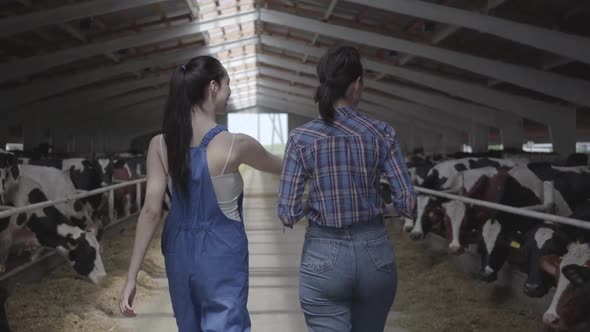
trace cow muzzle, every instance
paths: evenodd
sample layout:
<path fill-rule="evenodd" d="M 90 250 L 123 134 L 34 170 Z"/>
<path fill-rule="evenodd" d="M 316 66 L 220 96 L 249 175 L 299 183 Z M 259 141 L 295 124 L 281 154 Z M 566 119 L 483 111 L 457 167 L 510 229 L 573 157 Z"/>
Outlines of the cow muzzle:
<path fill-rule="evenodd" d="M 547 288 L 542 285 L 532 284 L 525 283 L 523 287 L 523 291 L 527 296 L 535 298 L 539 298 L 544 296 L 547 292 Z"/>
<path fill-rule="evenodd" d="M 96 272 L 92 272 L 88 277 L 91 281 L 93 284 L 100 285 L 103 281 L 107 275 L 107 274 L 103 272 L 102 273 Z"/>
<path fill-rule="evenodd" d="M 455 244 L 453 243 L 449 245 L 448 250 L 448 254 L 451 255 L 456 256 L 460 255 L 464 253 L 464 248 L 459 244 Z"/>
<path fill-rule="evenodd" d="M 411 231 L 409 235 L 412 240 L 417 241 L 421 240 L 425 237 L 424 236 L 423 232 L 417 231 Z"/>
<path fill-rule="evenodd" d="M 498 276 L 497 277 L 497 272 L 490 268 L 491 267 L 485 266 L 487 267 L 481 270 L 479 275 L 479 279 L 485 282 L 493 282 L 497 280 Z"/>
<path fill-rule="evenodd" d="M 543 316 L 543 323 L 547 326 L 554 328 L 557 328 L 560 322 L 560 317 L 557 315 L 552 313 L 548 313 L 546 312 Z"/>

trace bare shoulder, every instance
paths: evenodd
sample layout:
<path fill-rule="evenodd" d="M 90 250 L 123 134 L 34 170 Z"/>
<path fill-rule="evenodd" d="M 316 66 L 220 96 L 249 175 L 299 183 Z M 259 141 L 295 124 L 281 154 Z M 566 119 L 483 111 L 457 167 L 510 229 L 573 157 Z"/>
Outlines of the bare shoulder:
<path fill-rule="evenodd" d="M 235 142 L 236 146 L 240 149 L 246 150 L 257 147 L 259 145 L 260 145 L 258 141 L 252 137 L 246 134 L 238 133 L 235 134 Z"/>
<path fill-rule="evenodd" d="M 264 148 L 256 139 L 249 135 L 241 133 L 236 133 L 235 136 L 234 149 L 240 158 L 241 157 L 248 159 L 256 155 L 264 152 L 265 150 Z"/>
<path fill-rule="evenodd" d="M 153 137 L 150 141 L 150 143 L 148 149 L 148 154 L 152 153 L 156 153 L 157 155 L 161 157 L 162 153 L 165 151 L 166 147 L 165 140 L 164 142 L 163 134 L 158 134 Z"/>

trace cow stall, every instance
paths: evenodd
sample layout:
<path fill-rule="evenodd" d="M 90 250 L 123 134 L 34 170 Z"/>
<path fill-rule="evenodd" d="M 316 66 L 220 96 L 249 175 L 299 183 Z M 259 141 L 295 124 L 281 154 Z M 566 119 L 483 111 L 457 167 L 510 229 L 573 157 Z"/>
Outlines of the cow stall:
<path fill-rule="evenodd" d="M 566 264 L 582 266 L 588 265 L 590 254 L 588 244 L 581 240 L 590 228 L 590 224 L 587 220 L 583 220 L 546 213 L 543 211 L 553 211 L 555 203 L 555 192 L 553 183 L 545 181 L 543 185 L 542 204 L 518 207 L 508 206 L 478 199 L 461 196 L 448 192 L 443 192 L 420 187 L 415 188 L 420 194 L 443 198 L 447 200 L 464 203 L 470 206 L 479 206 L 520 216 L 539 220 L 539 230 L 534 235 L 536 243 L 549 243 L 557 232 L 553 225 L 561 225 L 580 230 L 578 239 L 568 241 L 560 257 L 555 255 L 534 257 L 542 269 L 556 287 L 535 295 L 529 292 L 526 297 L 523 291 L 527 292 L 527 283 L 531 280 L 516 267 L 506 264 L 494 277 L 492 281 L 498 279 L 496 285 L 500 293 L 504 290 L 504 296 L 515 298 L 528 310 L 536 313 L 539 320 L 544 322 L 547 329 L 558 331 L 583 331 L 587 326 L 587 321 L 582 317 L 587 307 L 581 304 L 574 308 L 566 308 L 561 298 L 566 296 L 583 298 L 586 294 L 583 287 L 577 288 L 566 278 L 561 270 Z M 475 279 L 483 280 L 482 274 L 486 274 L 480 265 L 482 254 L 481 246 L 473 243 L 463 251 L 454 253 L 463 255 L 457 256 L 450 256 L 452 262 L 462 270 Z M 444 238 L 431 232 L 426 241 L 431 251 L 446 254 L 448 241 Z M 517 241 L 510 241 L 510 251 L 518 257 L 523 255 L 525 244 Z M 564 319 L 560 320 L 560 314 Z M 568 325 L 571 321 L 574 325 Z M 579 301 L 575 303 L 584 303 Z"/>
<path fill-rule="evenodd" d="M 1 205 L 0 218 L 3 222 L 0 234 L 2 238 L 2 273 L 0 273 L 0 290 L 2 290 L 2 306 L 6 302 L 7 316 L 2 310 L 3 324 L 11 324 L 12 318 L 20 316 L 10 309 L 15 301 L 26 300 L 19 312 L 32 303 L 37 303 L 47 306 L 40 311 L 42 315 L 49 315 L 64 308 L 54 306 L 60 296 L 73 290 L 75 294 L 66 300 L 77 302 L 77 298 L 99 290 L 105 278 L 109 278 L 109 263 L 103 259 L 103 253 L 118 248 L 109 248 L 108 240 L 118 237 L 138 215 L 143 200 L 146 178 L 138 178 L 88 191 L 75 189 L 73 184 L 63 187 L 63 182 L 69 180 L 68 175 L 56 168 L 30 165 L 10 166 L 7 178 L 11 178 L 15 173 L 14 181 L 3 187 L 3 200 L 11 205 Z M 131 188 L 134 192 L 136 210 L 132 214 L 120 215 L 115 214 L 115 192 L 124 188 Z M 84 200 L 95 196 L 107 198 L 108 204 L 106 218 L 93 219 L 95 213 L 85 213 L 82 219 L 75 218 L 91 206 L 80 203 Z M 39 281 L 55 270 L 69 275 L 61 280 L 45 286 L 48 298 L 36 300 L 36 295 L 41 294 Z M 23 242 L 32 243 L 35 251 L 22 250 Z M 20 289 L 32 289 L 36 289 L 27 296 L 20 294 Z M 23 326 L 20 331 L 29 331 L 28 327 Z M 58 187 L 68 189 L 59 192 Z M 49 183 L 45 187 L 40 182 Z M 19 251 L 15 252 L 14 247 L 18 247 Z M 68 196 L 62 197 L 65 192 Z"/>

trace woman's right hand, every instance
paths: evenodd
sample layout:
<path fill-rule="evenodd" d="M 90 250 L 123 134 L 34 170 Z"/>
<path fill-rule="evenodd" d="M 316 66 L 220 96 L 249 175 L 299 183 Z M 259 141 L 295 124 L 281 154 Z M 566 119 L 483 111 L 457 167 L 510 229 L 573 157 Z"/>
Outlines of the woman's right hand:
<path fill-rule="evenodd" d="M 136 292 L 136 280 L 131 280 L 133 281 L 128 280 L 125 285 L 121 293 L 120 300 L 120 310 L 123 315 L 127 317 L 136 317 L 137 315 L 133 307 L 133 302 Z"/>

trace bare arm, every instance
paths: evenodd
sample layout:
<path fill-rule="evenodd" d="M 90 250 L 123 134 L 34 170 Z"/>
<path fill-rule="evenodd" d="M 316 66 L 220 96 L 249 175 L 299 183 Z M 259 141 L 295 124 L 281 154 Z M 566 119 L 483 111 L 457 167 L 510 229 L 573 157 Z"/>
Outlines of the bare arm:
<path fill-rule="evenodd" d="M 167 185 L 167 178 L 158 150 L 159 150 L 158 135 L 150 143 L 147 158 L 147 182 L 145 203 L 140 213 L 136 229 L 136 234 L 130 263 L 127 275 L 127 280 L 125 288 L 123 291 L 121 302 L 121 311 L 128 316 L 133 316 L 135 315 L 132 305 L 136 281 L 139 270 L 156 228 L 161 218 L 162 203 Z"/>
<path fill-rule="evenodd" d="M 237 134 L 236 138 L 239 152 L 238 158 L 239 162 L 252 167 L 260 171 L 280 175 L 282 170 L 283 160 L 267 151 L 259 142 L 250 136 L 243 134 Z"/>

